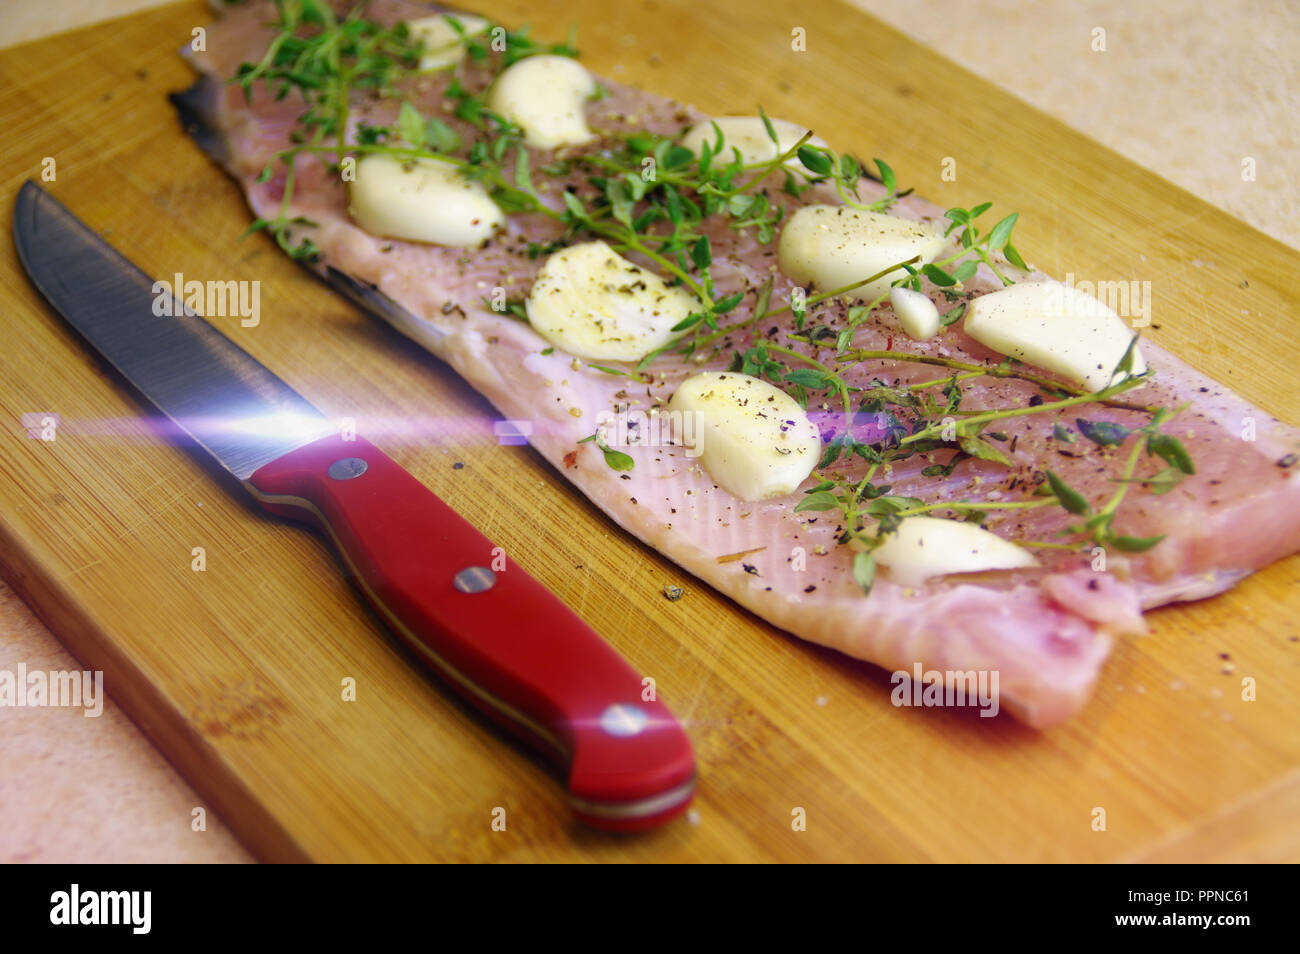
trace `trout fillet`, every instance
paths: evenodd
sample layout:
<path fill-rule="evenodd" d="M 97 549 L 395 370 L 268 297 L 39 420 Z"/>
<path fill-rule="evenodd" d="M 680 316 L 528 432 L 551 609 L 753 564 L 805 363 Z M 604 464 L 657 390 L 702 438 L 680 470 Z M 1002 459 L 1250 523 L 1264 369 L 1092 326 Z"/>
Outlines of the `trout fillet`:
<path fill-rule="evenodd" d="M 479 249 L 444 248 L 368 235 L 349 218 L 345 185 L 315 157 L 298 157 L 292 212 L 317 224 L 302 229 L 323 253 L 313 267 L 339 290 L 443 359 L 509 419 L 531 422 L 530 443 L 566 478 L 627 531 L 754 613 L 792 634 L 896 671 L 997 671 L 1001 704 L 1033 727 L 1062 723 L 1084 707 L 1115 638 L 1144 633 L 1143 609 L 1220 593 L 1254 571 L 1300 549 L 1300 488 L 1292 466 L 1300 435 L 1148 340 L 1141 347 L 1154 379 L 1125 397 L 1155 405 L 1190 405 L 1165 430 L 1184 442 L 1197 470 L 1167 494 L 1130 493 L 1114 520 L 1125 535 L 1166 537 L 1147 553 L 1098 553 L 1088 548 L 1037 551 L 1039 568 L 938 577 L 909 588 L 880 573 L 868 597 L 852 579 L 852 550 L 836 542 L 842 530 L 832 513 L 794 512 L 803 493 L 751 504 L 722 491 L 682 446 L 667 441 L 620 446 L 635 462 L 630 472 L 613 471 L 588 437 L 604 414 L 648 428 L 686 374 L 726 367 L 733 353 L 761 340 L 793 345 L 790 313 L 725 337 L 716 355 L 701 363 L 666 354 L 651 365 L 648 385 L 595 370 L 542 339 L 525 321 L 489 310 L 483 300 L 499 288 L 512 300 L 525 297 L 545 256 L 529 256 L 529 246 L 558 239 L 562 228 L 538 214 L 516 214 Z M 278 102 L 258 84 L 250 103 L 229 79 L 243 62 L 260 60 L 273 36 L 269 3 L 224 8 L 201 53 L 186 53 L 202 78 L 191 90 L 173 97 L 191 134 L 240 184 L 255 215 L 277 216 L 284 188 L 284 170 L 261 182 L 262 170 L 289 141 L 304 104 L 294 94 Z M 944 478 L 919 473 L 947 455 L 922 453 L 881 474 L 893 494 L 936 500 L 997 501 L 1029 496 L 1050 469 L 1092 500 L 1106 500 L 1129 448 L 1055 440 L 1051 415 L 1029 415 L 998 422 L 1012 466 L 976 459 L 964 461 Z M 643 130 L 673 136 L 707 117 L 692 107 L 602 79 L 610 95 L 587 105 L 587 121 L 599 140 L 559 152 L 575 158 L 617 146 L 620 135 Z M 773 280 L 772 301 L 786 301 L 794 286 L 776 267 L 776 247 L 719 222 L 708 225 L 719 297 L 740 290 L 745 298 L 727 320 L 744 325 L 765 282 Z M 924 343 L 906 338 L 886 304 L 856 331 L 855 347 L 943 356 L 993 367 L 1003 358 L 967 335 L 959 321 Z M 1071 520 L 1054 508 L 994 512 L 984 526 L 1007 538 L 1048 541 Z M 1042 399 L 1039 387 L 1024 380 L 980 378 L 966 385 L 963 407 L 1008 407 Z M 446 73 L 407 83 L 402 92 L 424 115 L 439 116 L 470 142 L 476 129 L 448 114 Z M 898 361 L 871 361 L 845 373 L 860 387 L 877 378 L 897 387 L 934 377 L 937 369 Z M 396 119 L 396 99 L 366 98 L 353 103 L 348 124 L 390 125 Z M 840 330 L 847 320 L 848 303 L 831 299 L 810 310 L 806 324 Z M 822 185 L 795 199 L 774 176 L 768 196 L 791 213 L 803 202 L 837 202 Z M 366 15 L 385 22 L 430 15 L 426 5 L 377 1 Z M 909 196 L 891 214 L 943 225 L 942 208 Z M 544 180 L 542 200 L 560 209 L 564 185 L 582 186 L 592 169 Z M 1088 417 L 1137 427 L 1149 420 L 1136 412 L 1088 406 Z M 828 439 L 843 417 L 815 397 L 809 409 Z M 459 77 L 470 93 L 485 88 L 492 75 L 471 62 Z M 1002 285 L 983 265 L 964 289 L 982 295 Z M 555 150 L 531 150 L 534 171 L 555 160 Z M 1248 417 L 1258 424 L 1254 442 L 1242 441 L 1239 430 Z M 936 287 L 928 289 L 942 311 L 951 306 Z M 1159 462 L 1144 458 L 1138 476 L 1149 476 Z M 835 465 L 856 476 L 865 464 Z M 1045 278 L 1008 268 L 1018 278 Z"/>

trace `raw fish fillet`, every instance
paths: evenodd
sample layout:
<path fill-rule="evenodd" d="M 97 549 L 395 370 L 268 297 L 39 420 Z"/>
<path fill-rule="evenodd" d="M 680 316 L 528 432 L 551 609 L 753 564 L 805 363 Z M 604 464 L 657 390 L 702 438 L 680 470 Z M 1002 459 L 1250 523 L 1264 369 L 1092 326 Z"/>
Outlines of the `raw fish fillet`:
<path fill-rule="evenodd" d="M 1166 494 L 1131 493 L 1117 512 L 1116 532 L 1141 537 L 1165 534 L 1167 539 L 1143 554 L 1107 553 L 1105 571 L 1095 570 L 1091 551 L 1040 550 L 1037 569 L 940 576 L 914 588 L 899 585 L 882 569 L 868 597 L 852 579 L 852 550 L 839 544 L 835 513 L 793 512 L 803 494 L 749 504 L 720 489 L 682 446 L 622 446 L 636 463 L 626 474 L 611 469 L 588 438 L 601 413 L 623 406 L 642 413 L 667 401 L 682 378 L 699 370 L 725 368 L 734 352 L 752 345 L 749 329 L 724 340 L 716 359 L 700 364 L 669 355 L 657 359 L 649 386 L 591 369 L 536 334 L 525 321 L 490 311 L 482 300 L 500 286 L 512 300 L 524 298 L 544 257 L 528 258 L 527 245 L 558 237 L 562 228 L 540 214 L 511 215 L 505 229 L 480 249 L 453 249 L 376 237 L 352 224 L 343 184 L 314 158 L 299 157 L 293 211 L 319 224 L 303 231 L 324 253 L 316 269 L 343 292 L 446 361 L 508 419 L 532 421 L 531 443 L 558 471 L 627 531 L 746 608 L 792 634 L 894 670 L 997 671 L 1001 704 L 1030 725 L 1044 728 L 1070 718 L 1084 706 L 1115 638 L 1144 633 L 1143 609 L 1218 594 L 1254 571 L 1300 549 L 1300 486 L 1289 462 L 1300 447 L 1300 435 L 1148 340 L 1141 347 L 1155 378 L 1125 399 L 1172 407 L 1191 402 L 1166 430 L 1184 442 L 1197 471 Z M 256 216 L 275 217 L 282 197 L 283 175 L 255 181 L 277 150 L 284 149 L 303 105 L 295 95 L 276 103 L 259 84 L 251 104 L 229 79 L 241 62 L 259 60 L 271 36 L 269 4 L 230 7 L 208 32 L 207 52 L 188 54 L 202 79 L 174 98 L 192 135 L 241 185 Z M 1053 440 L 1051 414 L 998 421 L 1013 467 L 975 459 L 962 462 L 947 479 L 919 475 L 927 464 L 946 461 L 947 453 L 919 454 L 877 478 L 898 495 L 992 501 L 1029 496 L 1049 468 L 1093 501 L 1107 499 L 1133 439 L 1118 448 Z M 744 289 L 746 298 L 726 319 L 738 323 L 752 315 L 759 287 L 772 276 L 774 303 L 786 301 L 793 284 L 776 270 L 776 247 L 719 223 L 709 229 L 719 297 Z M 588 123 L 597 134 L 647 130 L 671 136 L 707 117 L 691 107 L 600 78 L 611 95 L 587 105 Z M 960 321 L 925 343 L 907 338 L 887 305 L 856 331 L 855 347 L 939 355 L 994 366 L 1003 358 L 966 335 Z M 1057 507 L 993 513 L 984 526 L 1011 539 L 1049 540 L 1072 519 Z M 1026 381 L 983 378 L 965 387 L 964 408 L 1025 405 L 1041 391 Z M 404 93 L 425 115 L 440 116 L 470 142 L 474 128 L 450 116 L 443 103 L 447 76 L 422 78 Z M 855 368 L 860 386 L 875 378 L 903 384 L 942 376 L 942 368 L 875 360 Z M 350 120 L 388 126 L 395 118 L 396 101 L 356 102 Z M 367 14 L 384 22 L 430 15 L 426 5 L 379 2 Z M 834 202 L 833 193 L 817 186 L 798 199 L 783 193 L 775 175 L 768 195 L 792 212 L 802 202 Z M 942 223 L 942 208 L 909 196 L 891 214 Z M 835 299 L 810 310 L 808 325 L 843 326 L 847 305 Z M 1147 415 L 1089 405 L 1085 416 L 1139 427 Z M 785 344 L 793 322 L 788 312 L 757 329 L 757 338 Z M 565 182 L 586 183 L 579 168 L 566 179 L 547 179 L 543 198 L 559 209 Z M 983 265 L 965 287 L 981 293 L 1002 285 Z M 472 93 L 486 86 L 490 73 L 468 63 L 462 81 Z M 843 417 L 833 403 L 820 421 L 828 438 Z M 577 156 L 612 146 L 604 139 L 567 151 Z M 1150 476 L 1162 462 L 1144 458 L 1138 475 Z M 534 171 L 555 157 L 531 149 Z M 1244 420 L 1255 421 L 1255 441 L 1241 439 Z M 861 460 L 838 466 L 853 475 L 866 467 Z M 931 288 L 942 311 L 951 306 Z"/>

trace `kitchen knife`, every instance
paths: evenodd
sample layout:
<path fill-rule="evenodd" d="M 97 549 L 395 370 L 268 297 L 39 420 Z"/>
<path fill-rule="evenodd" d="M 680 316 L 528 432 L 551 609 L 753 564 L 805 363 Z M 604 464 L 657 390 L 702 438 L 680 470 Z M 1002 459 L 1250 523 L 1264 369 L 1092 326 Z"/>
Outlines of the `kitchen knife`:
<path fill-rule="evenodd" d="M 334 424 L 272 373 L 192 311 L 183 317 L 156 316 L 154 282 L 30 180 L 19 191 L 14 214 L 14 243 L 28 275 L 50 304 L 145 397 L 222 465 L 271 513 L 312 521 L 329 536 L 359 589 L 406 645 L 474 706 L 538 748 L 567 770 L 567 791 L 576 816 L 594 826 L 619 830 L 645 829 L 683 812 L 694 792 L 694 758 L 687 735 L 662 702 L 644 697 L 642 677 L 561 601 L 518 567 L 492 571 L 493 544 L 390 458 L 360 437 L 346 441 Z"/>

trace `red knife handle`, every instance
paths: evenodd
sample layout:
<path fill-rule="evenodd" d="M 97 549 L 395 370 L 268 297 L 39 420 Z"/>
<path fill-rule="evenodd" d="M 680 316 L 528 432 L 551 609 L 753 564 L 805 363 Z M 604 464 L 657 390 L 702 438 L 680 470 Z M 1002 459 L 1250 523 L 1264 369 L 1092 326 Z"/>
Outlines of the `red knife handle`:
<path fill-rule="evenodd" d="M 473 705 L 567 767 L 569 796 L 579 817 L 597 827 L 624 830 L 651 827 L 679 814 L 691 800 L 695 773 L 693 753 L 684 730 L 633 669 L 557 597 L 512 562 L 504 565 L 501 551 L 399 465 L 367 441 L 329 436 L 283 456 L 254 472 L 245 484 L 266 509 L 278 515 L 312 520 L 329 534 L 364 594 L 406 644 Z"/>

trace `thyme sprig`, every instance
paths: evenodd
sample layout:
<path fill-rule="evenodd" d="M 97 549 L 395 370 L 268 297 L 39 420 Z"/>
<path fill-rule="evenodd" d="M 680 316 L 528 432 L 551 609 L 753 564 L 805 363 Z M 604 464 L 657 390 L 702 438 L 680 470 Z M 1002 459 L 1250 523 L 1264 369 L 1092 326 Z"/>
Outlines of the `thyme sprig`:
<path fill-rule="evenodd" d="M 423 116 L 408 102 L 402 103 L 394 129 L 358 123 L 353 131 L 349 122 L 354 98 L 362 94 L 390 98 L 400 95 L 401 81 L 418 75 L 422 44 L 402 21 L 388 26 L 364 18 L 365 4 L 357 4 L 341 20 L 324 0 L 276 0 L 275 34 L 261 60 L 242 63 L 229 82 L 239 85 L 250 102 L 259 83 L 278 101 L 295 94 L 306 106 L 291 137 L 293 145 L 276 153 L 256 181 L 268 182 L 281 167 L 284 177 L 278 216 L 256 219 L 247 231 L 267 230 L 286 253 L 298 260 L 312 262 L 320 258 L 320 249 L 307 237 L 292 245 L 294 226 L 315 226 L 311 220 L 291 214 L 298 171 L 297 158 L 303 154 L 332 155 L 331 171 L 337 171 L 348 157 L 363 153 L 386 153 L 402 159 L 433 158 L 456 163 L 467 175 L 488 180 L 500 205 L 508 211 L 528 209 L 532 203 L 506 177 L 500 162 L 521 137 L 518 127 L 485 107 L 482 96 L 470 96 L 454 77 L 447 95 L 457 102 L 456 115 L 489 132 L 462 156 L 460 137 L 441 119 Z M 503 68 L 527 56 L 544 53 L 577 56 L 572 42 L 548 45 L 531 40 L 526 29 L 511 31 L 491 24 L 485 32 L 501 39 L 499 58 Z M 467 36 L 455 17 L 448 15 L 473 61 L 483 62 L 492 55 L 481 35 Z"/>
<path fill-rule="evenodd" d="M 1028 545 L 1074 550 L 1083 540 L 1141 553 L 1162 539 L 1120 534 L 1112 524 L 1134 486 L 1155 494 L 1170 492 L 1195 467 L 1182 444 L 1161 427 L 1179 411 L 1119 399 L 1150 376 L 1132 374 L 1133 342 L 1106 387 L 1094 392 L 1035 372 L 1010 358 L 993 367 L 939 356 L 853 347 L 854 337 L 890 295 L 849 303 L 839 328 L 805 324 L 814 308 L 881 279 L 922 292 L 927 282 L 954 303 L 940 318 L 945 328 L 962 319 L 970 297 L 961 287 L 984 265 L 1006 286 L 1013 283 L 1003 266 L 1029 270 L 1012 241 L 1018 213 L 984 226 L 992 202 L 945 210 L 946 231 L 956 248 L 932 263 L 911 258 L 847 286 L 775 302 L 772 278 L 756 288 L 722 289 L 714 276 L 714 246 L 706 226 L 719 222 L 765 246 L 773 240 L 786 212 L 773 195 L 772 177 L 781 176 L 783 192 L 798 198 L 814 187 L 832 187 L 842 204 L 862 211 L 885 212 L 913 190 L 899 190 L 896 172 L 879 157 L 870 165 L 815 141 L 811 130 L 784 147 L 761 105 L 758 112 L 773 148 L 770 158 L 748 163 L 717 126 L 696 153 L 667 136 L 645 131 L 617 135 L 617 147 L 559 154 L 538 165 L 518 126 L 490 108 L 484 83 L 471 83 L 463 65 L 453 65 L 444 96 L 468 134 L 406 100 L 408 81 L 420 76 L 421 44 L 403 23 L 388 26 L 365 19 L 363 3 L 341 17 L 324 0 L 277 0 L 276 32 L 260 61 L 242 64 L 232 79 L 250 100 L 260 86 L 278 101 L 296 95 L 304 105 L 288 147 L 275 153 L 258 180 L 283 176 L 279 215 L 255 220 L 249 231 L 267 230 L 292 258 L 312 262 L 321 254 L 309 237 L 293 238 L 315 223 L 292 212 L 301 159 L 314 157 L 333 172 L 360 155 L 385 154 L 403 161 L 436 158 L 483 185 L 506 214 L 538 214 L 563 227 L 559 238 L 529 245 L 528 256 L 547 254 L 585 235 L 603 238 L 618 252 L 640 256 L 695 297 L 698 306 L 674 328 L 670 341 L 644 357 L 631 371 L 594 364 L 592 369 L 649 383 L 643 372 L 667 354 L 695 362 L 718 356 L 726 338 L 735 342 L 731 368 L 769 380 L 807 407 L 815 400 L 840 404 L 844 425 L 826 435 L 817 485 L 809 489 L 796 511 L 840 511 L 840 541 L 854 547 L 853 578 L 868 592 L 875 578 L 873 552 L 907 517 L 943 511 L 981 524 L 990 514 L 1058 506 L 1075 519 L 1060 533 L 1074 542 L 1024 541 Z M 1030 498 L 1004 501 L 925 501 L 873 483 L 881 470 L 921 453 L 947 451 L 949 458 L 922 468 L 921 476 L 949 478 L 960 463 L 973 458 L 1013 467 L 995 422 L 1040 414 L 1050 416 L 1055 440 L 1077 441 L 1060 417 L 1090 405 L 1141 413 L 1150 419 L 1138 428 L 1086 417 L 1074 418 L 1079 435 L 1100 448 L 1131 446 L 1110 499 L 1092 502 L 1051 470 Z M 472 64 L 497 71 L 538 52 L 577 56 L 574 40 L 549 46 L 495 25 L 472 37 L 449 15 Z M 965 408 L 963 386 L 982 378 L 1017 379 L 1035 384 L 1048 400 L 1002 408 Z M 944 369 L 941 377 L 894 385 L 862 373 L 876 362 L 916 362 Z M 362 95 L 396 102 L 395 118 L 388 127 L 353 120 L 354 102 Z M 793 314 L 793 331 L 782 343 L 742 337 L 785 311 Z M 630 470 L 633 458 L 609 446 L 599 431 L 581 442 L 595 442 L 611 469 Z M 538 176 L 567 180 L 558 198 L 545 197 Z M 1165 463 L 1154 475 L 1137 476 L 1144 454 Z M 866 473 L 851 478 L 832 468 L 858 459 Z M 880 184 L 879 198 L 863 200 L 862 179 Z M 527 321 L 527 312 L 516 303 L 510 312 Z M 752 293 L 752 308 L 739 308 Z"/>
<path fill-rule="evenodd" d="M 1164 536 L 1139 537 L 1118 533 L 1113 526 L 1116 513 L 1135 483 L 1157 494 L 1171 491 L 1184 476 L 1195 472 L 1190 456 L 1178 439 L 1160 428 L 1184 409 L 1156 408 L 1147 424 L 1132 429 L 1113 422 L 1076 420 L 1082 434 L 1100 447 L 1116 446 L 1137 435 L 1120 477 L 1113 478 L 1119 487 L 1104 505 L 1096 505 L 1049 469 L 1036 497 L 1005 501 L 972 501 L 961 499 L 930 502 L 890 494 L 891 486 L 876 487 L 871 481 L 879 468 L 904 460 L 917 452 L 951 448 L 955 451 L 947 464 L 931 464 L 921 471 L 922 476 L 950 476 L 958 462 L 975 457 L 1012 467 L 1015 463 L 992 443 L 990 439 L 1007 440 L 1006 435 L 985 430 L 994 421 L 1039 414 L 1052 414 L 1090 403 L 1103 404 L 1116 395 L 1144 385 L 1153 372 L 1131 373 L 1133 348 L 1131 344 L 1113 376 L 1120 379 L 1102 390 L 1035 405 L 980 410 L 954 422 L 952 415 L 960 413 L 960 381 L 977 377 L 983 369 L 903 387 L 890 387 L 881 382 L 857 391 L 868 394 L 859 409 L 886 419 L 881 439 L 868 443 L 853 436 L 858 416 L 852 417 L 842 433 L 828 442 L 818 468 L 822 481 L 804 492 L 807 496 L 794 510 L 840 511 L 840 542 L 855 546 L 854 575 L 859 581 L 875 579 L 871 553 L 908 517 L 942 510 L 981 524 L 991 512 L 1030 510 L 1053 505 L 1084 519 L 1070 524 L 1056 535 L 1081 537 L 1093 543 L 1127 552 L 1142 552 L 1158 544 Z M 851 478 L 827 470 L 843 456 L 864 458 L 869 464 L 865 477 Z M 1144 449 L 1148 457 L 1160 457 L 1166 468 L 1146 478 L 1133 477 Z M 914 394 L 942 384 L 948 403 L 924 402 Z M 885 405 L 911 409 L 915 414 L 910 426 L 892 411 L 884 411 Z M 1081 539 L 1070 545 L 1031 541 L 1049 548 L 1079 549 Z M 767 377 L 783 377 L 783 367 L 763 367 Z M 934 420 L 941 413 L 948 419 Z"/>
<path fill-rule="evenodd" d="M 594 442 L 603 455 L 606 463 L 611 469 L 618 471 L 628 471 L 633 469 L 635 462 L 631 456 L 609 447 L 599 429 L 591 435 L 578 441 L 578 444 Z"/>

